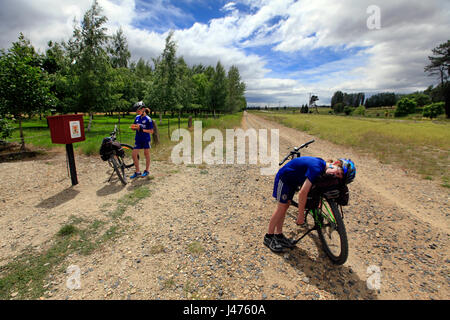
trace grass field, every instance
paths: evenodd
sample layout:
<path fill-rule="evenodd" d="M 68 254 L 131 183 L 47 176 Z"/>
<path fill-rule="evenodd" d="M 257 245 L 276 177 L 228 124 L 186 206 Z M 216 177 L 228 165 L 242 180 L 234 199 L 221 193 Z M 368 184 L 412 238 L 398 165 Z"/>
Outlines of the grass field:
<path fill-rule="evenodd" d="M 310 114 L 292 114 L 272 112 L 256 112 L 260 115 L 270 120 L 276 121 L 286 126 L 300 130 L 337 144 L 351 147 L 357 150 L 374 156 L 384 163 L 393 163 L 417 173 L 426 179 L 441 179 L 443 186 L 450 187 L 449 157 L 450 153 L 450 122 L 440 122 L 405 120 L 359 118 L 338 116 Z"/>
<path fill-rule="evenodd" d="M 390 107 L 366 108 L 364 116 L 358 115 L 357 114 L 351 115 L 346 115 L 343 113 L 338 114 L 338 116 L 347 117 L 366 118 L 389 119 L 394 119 L 394 115 L 395 109 L 395 105 Z M 429 121 L 431 120 L 423 117 L 422 112 L 422 108 L 418 108 L 416 113 L 411 114 L 401 117 L 395 118 L 395 119 L 400 120 L 412 120 L 425 121 Z M 279 108 L 279 110 L 273 109 L 264 110 L 261 112 L 267 112 L 272 113 L 274 112 L 278 114 L 300 114 L 300 108 Z M 315 114 L 324 115 L 335 115 L 331 107 L 318 107 L 316 113 L 316 109 L 310 109 L 311 114 Z M 432 119 L 436 122 L 449 122 L 449 120 L 445 118 L 445 114 L 441 114 L 436 119 Z"/>
<path fill-rule="evenodd" d="M 89 120 L 87 116 L 83 117 L 84 121 L 86 140 L 82 142 L 74 143 L 75 152 L 82 153 L 88 155 L 98 155 L 100 146 L 103 138 L 109 136 L 113 130 L 115 125 L 118 125 L 120 132 L 117 140 L 123 143 L 134 145 L 134 140 L 135 132 L 129 128 L 135 117 L 134 113 L 120 118 L 120 126 L 118 124 L 118 116 L 95 115 L 90 133 L 86 130 Z M 47 126 L 47 119 L 42 119 L 34 118 L 32 119 L 27 119 L 22 123 L 26 146 L 30 146 L 47 149 L 58 147 L 64 147 L 64 145 L 56 145 L 51 142 L 50 132 Z M 160 145 L 152 145 L 152 151 L 153 159 L 158 160 L 165 160 L 171 154 L 167 147 L 175 143 L 170 141 L 170 136 L 173 131 L 178 128 L 178 118 L 174 118 L 164 117 L 160 125 L 159 117 L 154 118 L 160 134 Z M 213 127 L 220 129 L 231 128 L 239 126 L 242 118 L 242 113 L 224 115 L 217 118 L 193 118 L 193 121 L 202 121 L 202 125 L 205 129 Z M 8 141 L 20 142 L 18 124 L 15 124 L 13 135 Z M 188 128 L 188 118 L 185 117 L 180 119 L 180 128 Z"/>

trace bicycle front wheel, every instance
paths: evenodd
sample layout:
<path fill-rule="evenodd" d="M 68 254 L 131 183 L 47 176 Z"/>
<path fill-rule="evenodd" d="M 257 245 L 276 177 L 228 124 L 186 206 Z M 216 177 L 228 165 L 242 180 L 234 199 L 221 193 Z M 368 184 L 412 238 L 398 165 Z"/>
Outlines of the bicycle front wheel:
<path fill-rule="evenodd" d="M 125 169 L 124 165 L 122 161 L 119 157 L 113 156 L 110 159 L 110 160 L 115 171 L 119 179 L 123 185 L 126 185 L 127 183 L 125 174 L 124 169 Z"/>
<path fill-rule="evenodd" d="M 334 264 L 341 265 L 345 263 L 348 257 L 348 241 L 345 226 L 337 204 L 334 200 L 329 200 L 323 199 L 319 206 L 319 210 L 323 223 L 318 229 L 318 234 L 323 246 L 324 251 Z"/>

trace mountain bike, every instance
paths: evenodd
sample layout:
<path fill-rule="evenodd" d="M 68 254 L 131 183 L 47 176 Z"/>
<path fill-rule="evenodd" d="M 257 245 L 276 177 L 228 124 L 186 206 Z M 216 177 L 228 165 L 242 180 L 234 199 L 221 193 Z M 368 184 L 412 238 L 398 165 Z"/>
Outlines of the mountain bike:
<path fill-rule="evenodd" d="M 108 181 L 109 183 L 115 172 L 123 185 L 127 185 L 126 170 L 134 166 L 132 155 L 133 147 L 127 144 L 121 143 L 116 141 L 117 135 L 117 125 L 115 125 L 114 130 L 109 137 L 104 138 L 100 150 L 100 154 L 102 159 L 107 162 L 113 169 L 112 173 Z"/>
<path fill-rule="evenodd" d="M 332 262 L 337 265 L 341 265 L 345 263 L 348 257 L 348 243 L 346 231 L 343 219 L 344 217 L 342 207 L 342 196 L 348 200 L 348 189 L 342 189 L 338 184 L 326 187 L 322 187 L 318 185 L 313 185 L 308 195 L 308 200 L 305 209 L 305 224 L 309 215 L 314 219 L 314 227 L 308 230 L 299 238 L 292 243 L 296 244 L 312 231 L 317 230 L 323 249 Z M 298 147 L 295 147 L 279 164 L 280 166 L 287 161 L 301 156 L 300 150 L 309 147 L 307 146 L 315 141 L 312 140 Z M 298 203 L 292 200 L 291 205 L 298 208 Z M 347 192 L 347 195 L 341 194 Z"/>

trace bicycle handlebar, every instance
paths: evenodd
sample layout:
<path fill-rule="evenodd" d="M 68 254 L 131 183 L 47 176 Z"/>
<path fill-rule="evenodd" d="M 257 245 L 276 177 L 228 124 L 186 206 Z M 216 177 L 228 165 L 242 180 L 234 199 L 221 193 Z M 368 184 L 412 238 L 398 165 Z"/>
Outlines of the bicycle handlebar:
<path fill-rule="evenodd" d="M 293 148 L 297 151 L 300 149 L 308 147 L 308 145 L 316 141 L 314 140 L 310 140 L 312 141 L 307 142 L 299 147 L 295 148 Z"/>
<path fill-rule="evenodd" d="M 117 125 L 115 125 L 113 133 L 112 131 L 110 135 L 111 137 L 111 139 L 112 137 L 114 141 L 115 140 L 117 133 Z"/>
<path fill-rule="evenodd" d="M 311 141 L 305 143 L 298 147 L 294 147 L 294 149 L 279 163 L 280 167 L 288 158 L 292 156 L 297 155 L 297 157 L 300 157 L 300 153 L 299 150 L 303 148 L 307 148 L 309 144 L 310 144 L 316 141 L 315 140 L 311 140 Z"/>

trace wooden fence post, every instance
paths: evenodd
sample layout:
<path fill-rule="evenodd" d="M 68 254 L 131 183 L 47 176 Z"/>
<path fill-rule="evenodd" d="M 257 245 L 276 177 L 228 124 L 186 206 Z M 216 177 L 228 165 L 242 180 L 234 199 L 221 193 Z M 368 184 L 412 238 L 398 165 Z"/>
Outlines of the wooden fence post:
<path fill-rule="evenodd" d="M 152 135 L 153 141 L 155 145 L 158 145 L 160 141 L 159 132 L 156 122 L 152 119 L 154 131 Z"/>

